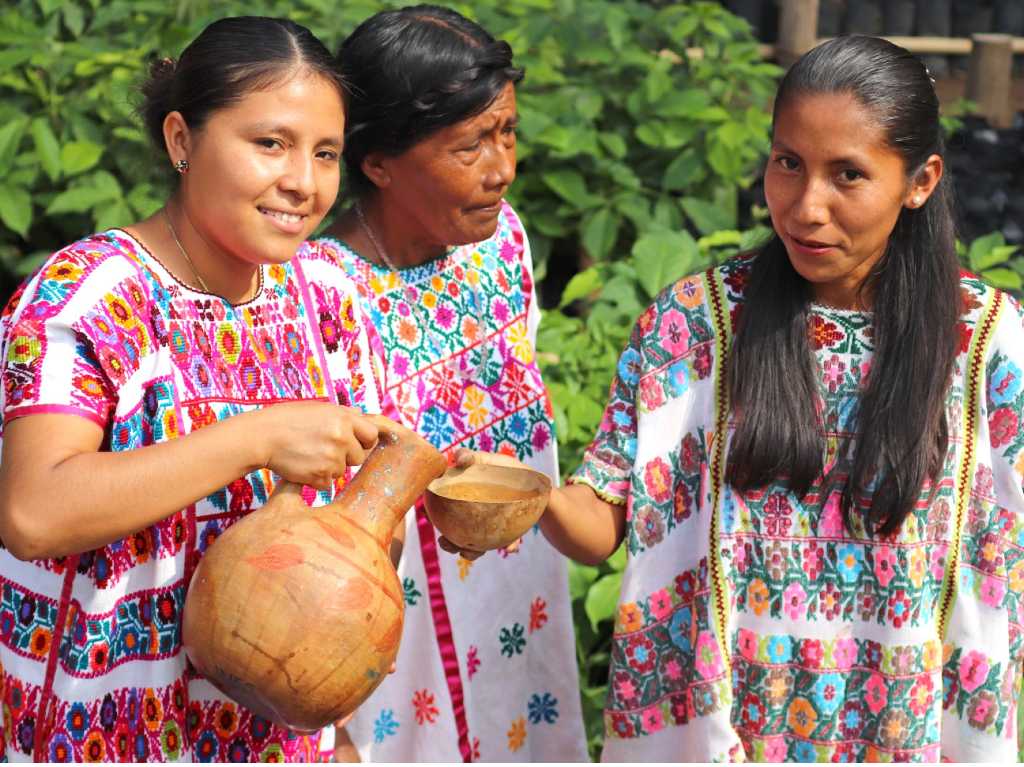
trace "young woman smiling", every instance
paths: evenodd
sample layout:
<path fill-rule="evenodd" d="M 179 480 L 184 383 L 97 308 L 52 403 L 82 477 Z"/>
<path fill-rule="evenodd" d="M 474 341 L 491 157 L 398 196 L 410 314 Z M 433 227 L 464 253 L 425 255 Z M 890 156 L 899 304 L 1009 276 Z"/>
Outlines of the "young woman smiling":
<path fill-rule="evenodd" d="M 142 116 L 153 140 L 180 175 L 168 204 L 144 222 L 90 236 L 55 253 L 12 299 L 2 316 L 2 459 L 0 463 L 0 573 L 0 657 L 5 713 L 0 748 L 5 760 L 63 761 L 138 760 L 304 760 L 319 757 L 319 736 L 286 732 L 235 704 L 189 668 L 181 643 L 181 608 L 196 561 L 226 527 L 265 501 L 277 476 L 307 485 L 309 501 L 327 501 L 347 466 L 361 463 L 378 432 L 359 412 L 381 410 L 380 392 L 355 292 L 335 262 L 305 241 L 336 199 L 344 122 L 342 88 L 329 53 L 308 30 L 286 20 L 242 16 L 212 23 L 184 50 L 179 61 L 158 61 L 144 89 Z"/>

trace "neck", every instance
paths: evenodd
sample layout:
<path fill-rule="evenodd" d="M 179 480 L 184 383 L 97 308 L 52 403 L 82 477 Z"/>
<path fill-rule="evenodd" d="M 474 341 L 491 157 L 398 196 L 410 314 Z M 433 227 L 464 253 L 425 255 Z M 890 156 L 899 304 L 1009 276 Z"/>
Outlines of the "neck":
<path fill-rule="evenodd" d="M 184 207 L 176 198 L 172 198 L 165 206 L 166 221 L 170 224 L 168 235 L 170 242 L 167 249 L 174 254 L 172 271 L 179 280 L 190 286 L 218 295 L 235 304 L 251 300 L 256 292 L 259 281 L 259 265 L 239 259 L 219 248 L 202 235 L 192 223 Z"/>
<path fill-rule="evenodd" d="M 365 258 L 386 267 L 403 268 L 418 266 L 444 254 L 448 246 L 430 240 L 412 217 L 406 216 L 376 196 L 362 198 L 340 218 L 332 228 L 331 233 L 353 246 Z M 362 211 L 365 227 L 359 218 L 358 210 Z"/>

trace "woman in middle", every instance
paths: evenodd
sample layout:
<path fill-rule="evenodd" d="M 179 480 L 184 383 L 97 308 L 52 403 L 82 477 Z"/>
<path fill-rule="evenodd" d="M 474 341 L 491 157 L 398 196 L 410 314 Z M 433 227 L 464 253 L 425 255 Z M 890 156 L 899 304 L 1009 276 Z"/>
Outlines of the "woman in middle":
<path fill-rule="evenodd" d="M 511 48 L 456 12 L 429 5 L 378 13 L 360 25 L 342 45 L 338 61 L 350 88 L 344 159 L 355 204 L 340 215 L 324 240 L 356 283 L 384 345 L 390 391 L 404 422 L 447 452 L 461 447 L 508 453 L 557 480 L 557 453 L 549 402 L 533 353 L 540 312 L 533 287 L 529 244 L 520 220 L 502 198 L 515 175 L 516 85 L 523 73 L 512 65 Z M 372 761 L 579 761 L 587 758 L 580 706 L 566 562 L 534 529 L 516 550 L 473 560 L 439 555 L 435 534 L 421 507 L 407 517 L 406 544 L 400 569 L 408 609 L 396 674 L 390 676 L 339 734 L 339 757 Z"/>

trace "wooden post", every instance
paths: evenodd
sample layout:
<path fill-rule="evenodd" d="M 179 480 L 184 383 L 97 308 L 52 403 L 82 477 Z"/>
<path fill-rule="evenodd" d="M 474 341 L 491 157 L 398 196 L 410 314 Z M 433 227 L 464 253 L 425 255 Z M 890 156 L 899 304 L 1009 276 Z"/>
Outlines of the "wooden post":
<path fill-rule="evenodd" d="M 788 67 L 801 55 L 815 46 L 817 39 L 819 0 L 779 0 L 780 8 L 778 41 L 776 47 L 776 58 L 782 66 Z"/>
<path fill-rule="evenodd" d="M 988 119 L 989 123 L 995 128 L 1007 128 L 1011 126 L 1014 115 L 1012 93 L 1013 37 L 1005 34 L 979 34 L 972 35 L 972 48 L 969 63 L 966 97 L 977 103 L 979 113 Z"/>

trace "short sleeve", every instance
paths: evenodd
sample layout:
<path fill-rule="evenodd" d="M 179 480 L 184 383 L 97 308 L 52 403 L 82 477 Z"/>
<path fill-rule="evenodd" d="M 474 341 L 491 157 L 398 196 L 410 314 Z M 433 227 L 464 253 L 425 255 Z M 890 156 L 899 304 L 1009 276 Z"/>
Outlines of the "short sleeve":
<path fill-rule="evenodd" d="M 90 308 L 103 301 L 103 296 L 91 296 L 96 283 L 86 279 L 86 269 L 72 248 L 54 255 L 25 288 L 13 300 L 18 303 L 6 313 L 2 328 L 3 377 L 2 409 L 4 422 L 26 415 L 52 413 L 74 414 L 87 418 L 105 428 L 112 416 L 116 403 L 115 388 L 103 367 L 95 339 L 90 331 L 95 327 L 86 319 Z"/>
<path fill-rule="evenodd" d="M 610 388 L 610 394 L 597 435 L 584 453 L 582 464 L 570 478 L 569 483 L 588 485 L 604 500 L 617 504 L 625 504 L 629 494 L 631 473 L 635 462 L 637 445 L 637 390 L 641 373 L 641 349 L 642 331 L 638 323 L 634 328 L 628 345 L 619 358 L 615 375 Z"/>

